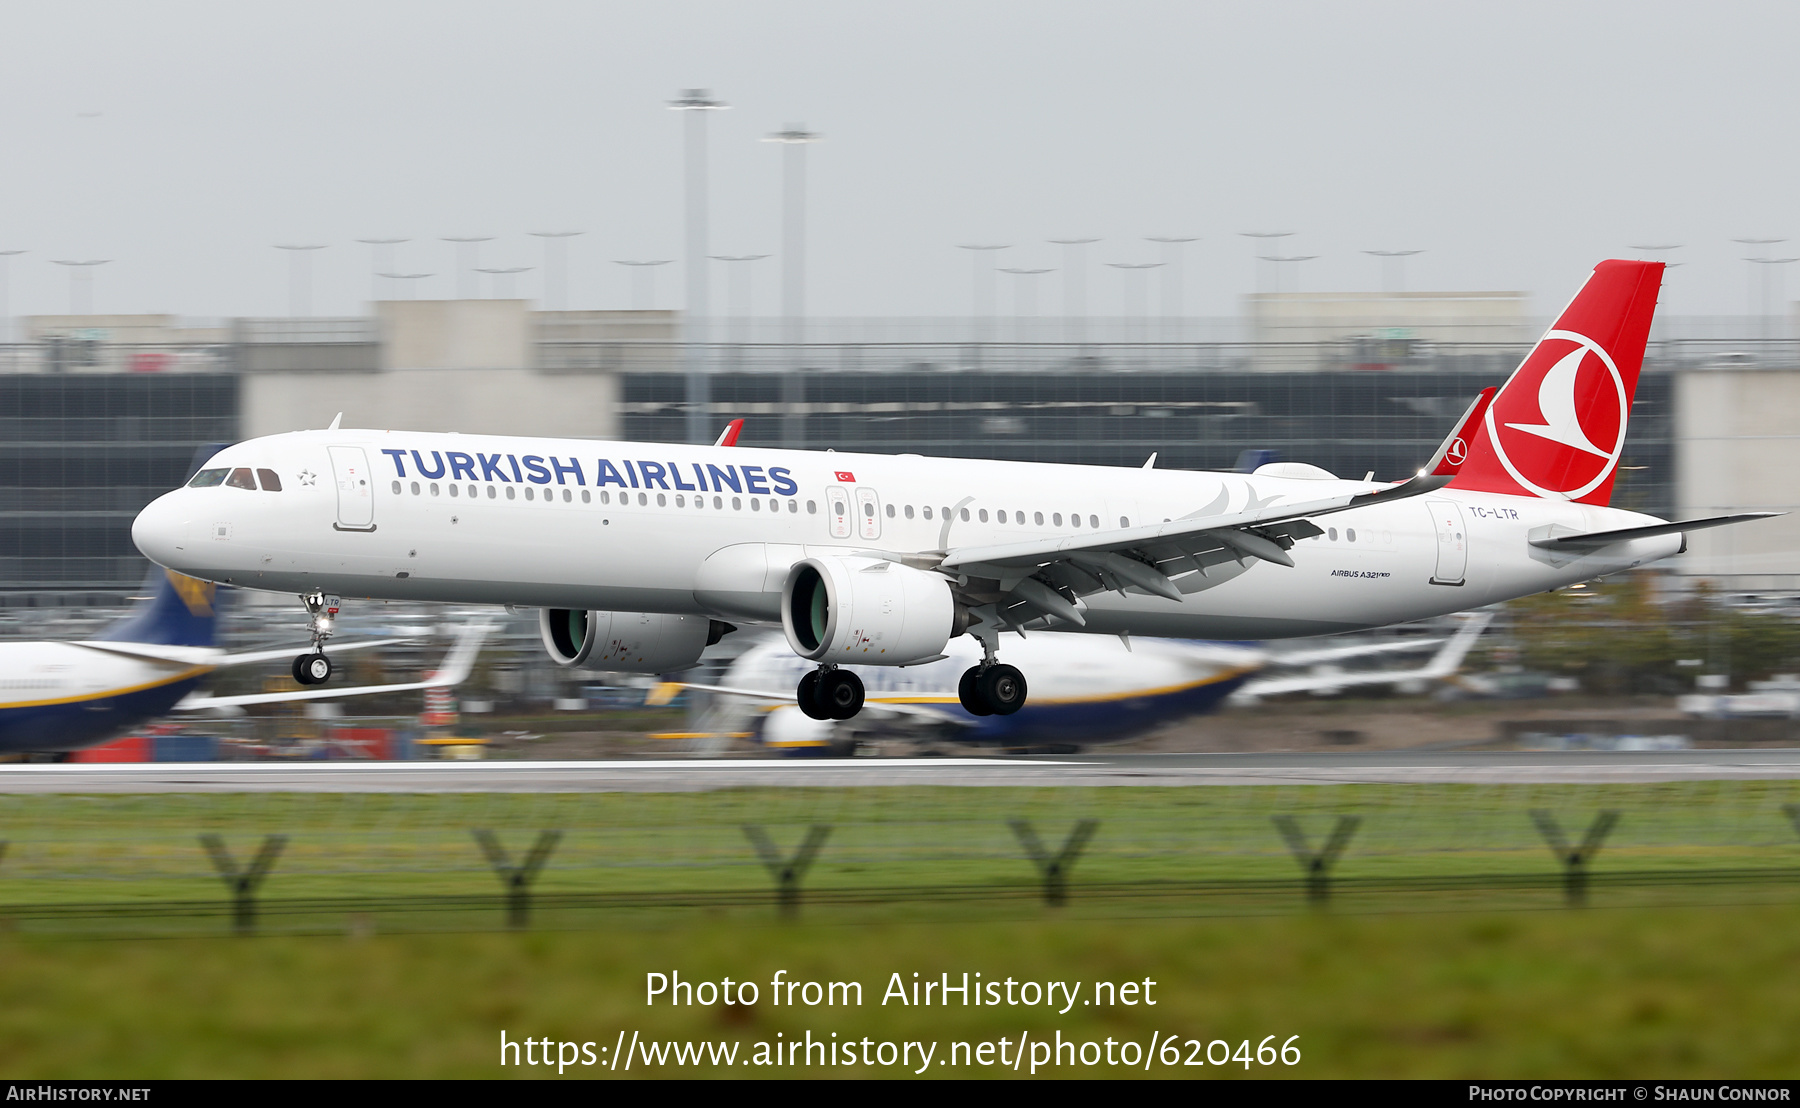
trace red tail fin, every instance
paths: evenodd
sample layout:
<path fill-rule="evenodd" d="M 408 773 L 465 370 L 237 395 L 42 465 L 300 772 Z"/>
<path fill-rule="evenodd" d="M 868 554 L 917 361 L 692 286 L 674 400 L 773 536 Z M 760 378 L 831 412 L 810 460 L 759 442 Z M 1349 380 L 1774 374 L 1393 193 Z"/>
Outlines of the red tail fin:
<path fill-rule="evenodd" d="M 1509 379 L 1489 407 L 1452 487 L 1604 505 L 1609 501 L 1664 267 L 1663 263 L 1611 260 L 1601 262 L 1563 313 Z"/>

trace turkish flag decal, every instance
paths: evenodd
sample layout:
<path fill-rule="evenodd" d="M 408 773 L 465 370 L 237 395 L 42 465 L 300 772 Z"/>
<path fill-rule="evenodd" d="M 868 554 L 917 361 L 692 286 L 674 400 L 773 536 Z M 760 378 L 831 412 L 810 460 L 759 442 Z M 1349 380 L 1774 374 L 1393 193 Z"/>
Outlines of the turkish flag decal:
<path fill-rule="evenodd" d="M 835 479 L 841 482 L 855 483 L 856 479 L 852 472 L 844 471 L 835 471 Z"/>

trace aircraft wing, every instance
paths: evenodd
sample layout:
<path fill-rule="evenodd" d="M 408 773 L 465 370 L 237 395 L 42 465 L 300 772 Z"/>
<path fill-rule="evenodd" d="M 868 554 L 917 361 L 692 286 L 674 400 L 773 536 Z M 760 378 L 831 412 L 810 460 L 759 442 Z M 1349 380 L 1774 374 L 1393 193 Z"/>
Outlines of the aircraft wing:
<path fill-rule="evenodd" d="M 192 694 L 176 704 L 170 711 L 183 712 L 271 703 L 332 698 L 456 686 L 467 678 L 483 640 L 493 629 L 493 623 L 483 621 L 466 624 L 460 630 L 456 641 L 438 670 L 422 681 L 370 686 L 328 687 L 282 692 L 217 697 Z M 277 657 L 286 657 L 288 652 L 278 652 Z"/>
<path fill-rule="evenodd" d="M 1072 599 L 1106 590 L 1123 591 L 1129 587 L 1177 601 L 1205 587 L 1206 568 L 1235 560 L 1243 565 L 1252 558 L 1290 567 L 1294 564 L 1287 551 L 1296 541 L 1323 533 L 1309 518 L 1433 492 L 1450 482 L 1449 476 L 1421 475 L 1399 484 L 1292 505 L 1273 505 L 1225 515 L 1190 517 L 1167 522 L 1043 540 L 950 549 L 937 566 L 943 572 L 996 581 L 1003 618 L 1014 624 L 1045 616 L 1078 626 L 1086 625 L 1078 605 Z M 1031 613 L 1021 621 L 1004 612 L 1017 604 Z"/>
<path fill-rule="evenodd" d="M 1250 700 L 1284 693 L 1337 690 L 1349 687 L 1397 683 L 1402 681 L 1443 679 L 1452 676 L 1461 665 L 1476 640 L 1493 618 L 1492 612 L 1469 613 L 1456 634 L 1447 639 L 1433 658 L 1424 666 L 1409 670 L 1327 674 L 1268 679 L 1246 683 L 1235 695 Z"/>
<path fill-rule="evenodd" d="M 184 665 L 199 665 L 221 668 L 289 658 L 309 650 L 307 646 L 291 646 L 283 648 L 234 654 L 228 654 L 216 648 L 88 640 L 68 644 L 107 653 Z M 415 640 L 401 638 L 334 643 L 331 653 L 359 650 Z"/>
<path fill-rule="evenodd" d="M 1266 664 L 1271 667 L 1289 667 L 1320 664 L 1385 654 L 1415 652 L 1443 644 L 1447 640 L 1432 638 L 1428 639 L 1408 639 L 1402 641 L 1308 650 L 1268 655 Z"/>
<path fill-rule="evenodd" d="M 928 705 L 867 699 L 862 712 L 923 718 L 938 722 L 948 722 L 974 727 L 972 720 L 965 720 L 945 709 Z M 776 692 L 724 686 L 715 686 L 681 682 L 671 682 L 667 684 L 682 688 L 761 700 L 780 705 L 797 705 L 797 698 L 794 692 Z"/>

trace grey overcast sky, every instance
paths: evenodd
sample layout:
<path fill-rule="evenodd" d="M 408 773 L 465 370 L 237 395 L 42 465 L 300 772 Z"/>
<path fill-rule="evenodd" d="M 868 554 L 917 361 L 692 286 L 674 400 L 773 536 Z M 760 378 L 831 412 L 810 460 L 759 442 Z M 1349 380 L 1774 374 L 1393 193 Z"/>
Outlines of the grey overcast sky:
<path fill-rule="evenodd" d="M 780 247 L 780 148 L 757 140 L 787 121 L 803 121 L 827 137 L 811 150 L 811 311 L 819 315 L 955 315 L 969 310 L 969 241 L 1013 243 L 1004 265 L 1060 267 L 1052 237 L 1094 236 L 1088 304 L 1099 315 L 1121 311 L 1121 275 L 1099 263 L 1154 260 L 1146 235 L 1201 235 L 1187 252 L 1187 312 L 1226 315 L 1256 283 L 1250 230 L 1295 230 L 1285 252 L 1320 255 L 1300 275 L 1307 291 L 1379 289 L 1380 266 L 1361 249 L 1424 249 L 1406 271 L 1413 290 L 1522 289 L 1553 311 L 1595 261 L 1643 243 L 1682 243 L 1664 309 L 1681 314 L 1746 312 L 1748 267 L 1732 237 L 1795 237 L 1774 251 L 1800 255 L 1798 7 L 1791 3 L 1537 3 L 857 2 L 507 3 L 309 0 L 305 2 L 0 2 L 0 249 L 30 250 L 10 263 L 14 314 L 66 311 L 68 280 L 51 258 L 114 258 L 96 280 L 96 310 L 213 316 L 285 314 L 288 270 L 274 242 L 319 241 L 313 306 L 319 314 L 361 314 L 370 291 L 368 236 L 409 236 L 399 268 L 432 273 L 420 296 L 452 295 L 450 235 L 491 235 L 483 265 L 540 265 L 535 229 L 584 229 L 570 251 L 570 307 L 629 307 L 629 275 L 613 259 L 681 258 L 681 118 L 663 105 L 680 87 L 705 86 L 734 106 L 711 117 L 713 253 L 775 253 Z M 757 263 L 756 311 L 776 308 L 778 258 Z M 675 264 L 659 273 L 658 306 L 679 307 L 682 278 Z M 1046 315 L 1061 305 L 1054 273 L 1037 296 Z M 537 296 L 536 270 L 517 289 Z"/>

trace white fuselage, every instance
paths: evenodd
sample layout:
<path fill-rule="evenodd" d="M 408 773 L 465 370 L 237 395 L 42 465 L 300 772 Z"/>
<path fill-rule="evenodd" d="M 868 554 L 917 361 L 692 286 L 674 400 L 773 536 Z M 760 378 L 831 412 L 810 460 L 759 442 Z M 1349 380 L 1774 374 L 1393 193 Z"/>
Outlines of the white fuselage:
<path fill-rule="evenodd" d="M 134 541 L 148 557 L 183 574 L 257 589 L 363 597 L 698 615 L 775 622 L 787 569 L 802 557 L 871 551 L 907 555 L 1087 533 L 1306 501 L 1386 487 L 1368 482 L 849 453 L 337 429 L 299 432 L 243 442 L 219 453 L 206 466 L 270 469 L 280 476 L 281 492 L 224 486 L 176 489 L 149 505 L 134 524 Z M 1184 578 L 1182 603 L 1132 590 L 1085 598 L 1086 632 L 1219 639 L 1262 639 L 1339 632 L 1419 619 L 1531 594 L 1667 557 L 1680 549 L 1680 534 L 1638 539 L 1588 551 L 1544 551 L 1529 538 L 1632 527 L 1661 521 L 1622 510 L 1535 498 L 1444 489 L 1438 493 L 1319 516 L 1324 535 L 1295 544 L 1292 568 L 1248 558 Z"/>

